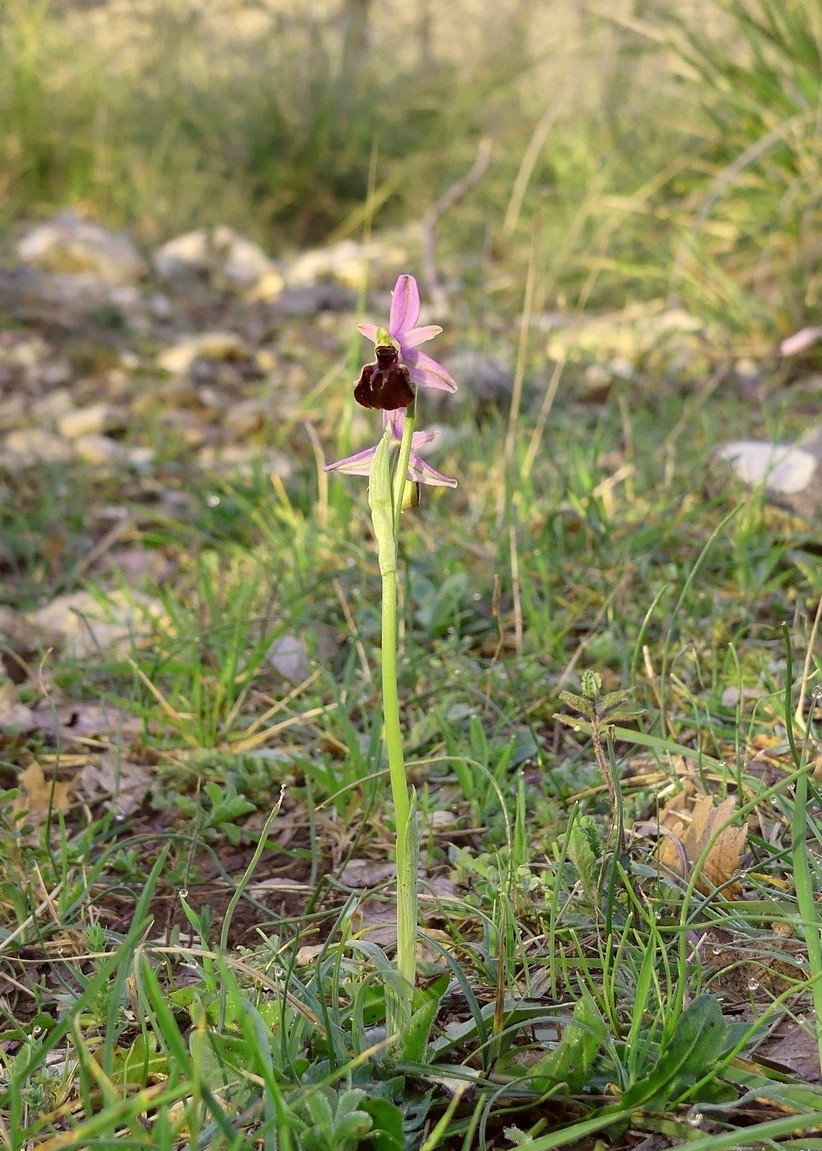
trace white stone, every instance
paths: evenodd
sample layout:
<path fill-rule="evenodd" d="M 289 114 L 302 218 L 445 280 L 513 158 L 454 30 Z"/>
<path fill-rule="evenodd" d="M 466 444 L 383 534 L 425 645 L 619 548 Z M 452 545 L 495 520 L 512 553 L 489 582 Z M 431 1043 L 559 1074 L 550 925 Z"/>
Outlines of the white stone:
<path fill-rule="evenodd" d="M 782 495 L 792 495 L 804 491 L 813 480 L 818 466 L 818 461 L 814 455 L 800 448 L 768 442 L 750 441 L 734 441 L 721 446 L 715 451 L 715 458 L 730 462 L 741 480 L 752 487 L 763 482 L 771 493 Z"/>
<path fill-rule="evenodd" d="M 250 286 L 274 270 L 274 265 L 259 245 L 226 226 L 218 226 L 214 231 L 213 241 L 214 247 L 220 258 L 222 272 L 228 280 L 243 286 Z"/>

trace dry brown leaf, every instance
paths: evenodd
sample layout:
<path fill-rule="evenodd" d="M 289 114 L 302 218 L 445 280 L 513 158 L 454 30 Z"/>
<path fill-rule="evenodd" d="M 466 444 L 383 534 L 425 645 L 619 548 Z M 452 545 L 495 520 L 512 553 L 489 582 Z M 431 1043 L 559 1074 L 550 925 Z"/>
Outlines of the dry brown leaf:
<path fill-rule="evenodd" d="M 113 754 L 103 754 L 85 766 L 79 774 L 79 786 L 81 795 L 92 802 L 103 802 L 114 808 L 118 818 L 125 818 L 138 810 L 152 784 L 152 775 L 145 767 Z"/>
<path fill-rule="evenodd" d="M 23 732 L 28 732 L 36 729 L 36 722 L 33 711 L 27 706 L 20 702 L 17 687 L 12 683 L 7 683 L 0 685 L 0 729 L 13 729 Z"/>
<path fill-rule="evenodd" d="M 58 781 L 45 777 L 41 763 L 34 761 L 18 775 L 18 782 L 24 793 L 15 803 L 15 810 L 27 812 L 29 818 L 35 821 L 42 821 L 52 812 L 66 813 L 70 807 L 70 799 L 71 783 Z"/>
<path fill-rule="evenodd" d="M 816 1037 L 807 1025 L 801 1025 L 791 1018 L 783 1018 L 763 1042 L 756 1047 L 756 1057 L 765 1059 L 770 1063 L 786 1070 L 806 1083 L 821 1083 L 819 1049 Z"/>
<path fill-rule="evenodd" d="M 710 796 L 703 796 L 697 800 L 689 817 L 676 811 L 676 820 L 669 827 L 663 812 L 662 824 L 666 831 L 657 849 L 658 858 L 661 864 L 684 879 L 688 880 L 706 848 L 710 847 L 702 863 L 698 885 L 700 891 L 707 892 L 714 888 L 722 887 L 726 895 L 732 895 L 739 891 L 739 883 L 730 884 L 740 869 L 740 864 L 746 841 L 747 829 L 745 825 L 738 827 L 731 824 L 736 805 L 731 796 L 715 807 Z"/>

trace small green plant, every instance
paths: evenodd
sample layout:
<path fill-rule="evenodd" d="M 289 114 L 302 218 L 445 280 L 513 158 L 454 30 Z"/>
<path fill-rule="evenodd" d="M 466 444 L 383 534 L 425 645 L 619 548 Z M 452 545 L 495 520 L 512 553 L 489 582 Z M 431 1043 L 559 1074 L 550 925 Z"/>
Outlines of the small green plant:
<path fill-rule="evenodd" d="M 198 833 L 208 842 L 214 842 L 224 836 L 233 844 L 239 843 L 244 833 L 238 821 L 256 809 L 256 804 L 238 791 L 233 783 L 204 782 L 201 793 L 191 796 L 173 793 L 155 796 L 154 805 L 158 811 L 168 810 L 186 815 L 197 825 Z"/>
<path fill-rule="evenodd" d="M 304 1151 L 349 1151 L 358 1147 L 371 1130 L 373 1125 L 372 1117 L 360 1107 L 366 1097 L 366 1092 L 357 1088 L 351 1088 L 338 1092 L 332 1088 L 326 1088 L 310 1095 L 299 1110 L 306 1126 L 300 1134 L 301 1145 Z"/>
<path fill-rule="evenodd" d="M 622 795 L 616 770 L 608 732 L 617 723 L 631 720 L 641 713 L 626 708 L 626 704 L 632 693 L 623 689 L 602 694 L 602 677 L 594 671 L 583 672 L 581 687 L 582 694 L 578 695 L 567 691 L 560 694 L 561 701 L 578 713 L 588 724 L 598 768 L 608 791 L 612 809 L 615 815 L 615 824 L 620 850 L 624 850 L 624 841 Z M 560 714 L 557 718 L 574 727 L 578 721 Z"/>

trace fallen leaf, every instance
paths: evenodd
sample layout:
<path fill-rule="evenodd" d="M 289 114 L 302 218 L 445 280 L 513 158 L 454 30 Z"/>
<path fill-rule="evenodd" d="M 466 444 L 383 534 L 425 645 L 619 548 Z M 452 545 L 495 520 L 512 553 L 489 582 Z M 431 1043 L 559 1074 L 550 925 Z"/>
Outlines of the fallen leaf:
<path fill-rule="evenodd" d="M 28 732 L 36 729 L 37 723 L 32 709 L 25 705 L 19 700 L 17 688 L 13 683 L 7 683 L 0 686 L 0 729 L 12 729 L 22 732 Z"/>
<path fill-rule="evenodd" d="M 41 764 L 34 761 L 18 775 L 18 782 L 24 794 L 14 802 L 15 811 L 27 812 L 30 819 L 41 822 L 52 812 L 66 813 L 70 807 L 71 782 L 58 782 L 52 778 L 46 779 Z"/>
<path fill-rule="evenodd" d="M 726 895 L 731 896 L 740 891 L 740 884 L 731 882 L 740 869 L 740 864 L 746 841 L 747 829 L 745 825 L 738 827 L 731 824 L 735 809 L 735 801 L 731 796 L 715 807 L 711 796 L 702 796 L 696 802 L 689 816 L 680 811 L 670 814 L 667 820 L 665 811 L 660 818 L 664 833 L 657 849 L 657 855 L 661 865 L 688 881 L 707 848 L 707 854 L 702 861 L 698 886 L 700 891 L 707 892 L 714 888 L 723 888 Z"/>
<path fill-rule="evenodd" d="M 787 1071 L 806 1083 L 821 1083 L 819 1049 L 816 1037 L 807 1025 L 802 1025 L 789 1018 L 783 1018 L 764 1041 L 756 1047 L 756 1057 Z"/>
<path fill-rule="evenodd" d="M 141 805 L 152 783 L 152 775 L 146 768 L 123 759 L 113 754 L 103 754 L 94 762 L 87 764 L 79 774 L 79 787 L 85 798 L 92 802 L 107 801 L 109 806 L 113 807 L 118 818 L 124 818 L 134 813 Z"/>

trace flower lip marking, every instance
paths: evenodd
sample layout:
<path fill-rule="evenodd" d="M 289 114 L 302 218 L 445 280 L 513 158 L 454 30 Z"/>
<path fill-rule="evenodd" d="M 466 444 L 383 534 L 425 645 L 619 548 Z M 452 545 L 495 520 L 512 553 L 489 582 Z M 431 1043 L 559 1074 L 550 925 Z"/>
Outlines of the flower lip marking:
<path fill-rule="evenodd" d="M 376 362 L 364 366 L 355 387 L 354 395 L 357 402 L 365 408 L 389 411 L 407 407 L 414 401 L 415 395 L 408 368 L 401 363 L 398 349 L 392 344 L 380 344 L 375 349 Z"/>

